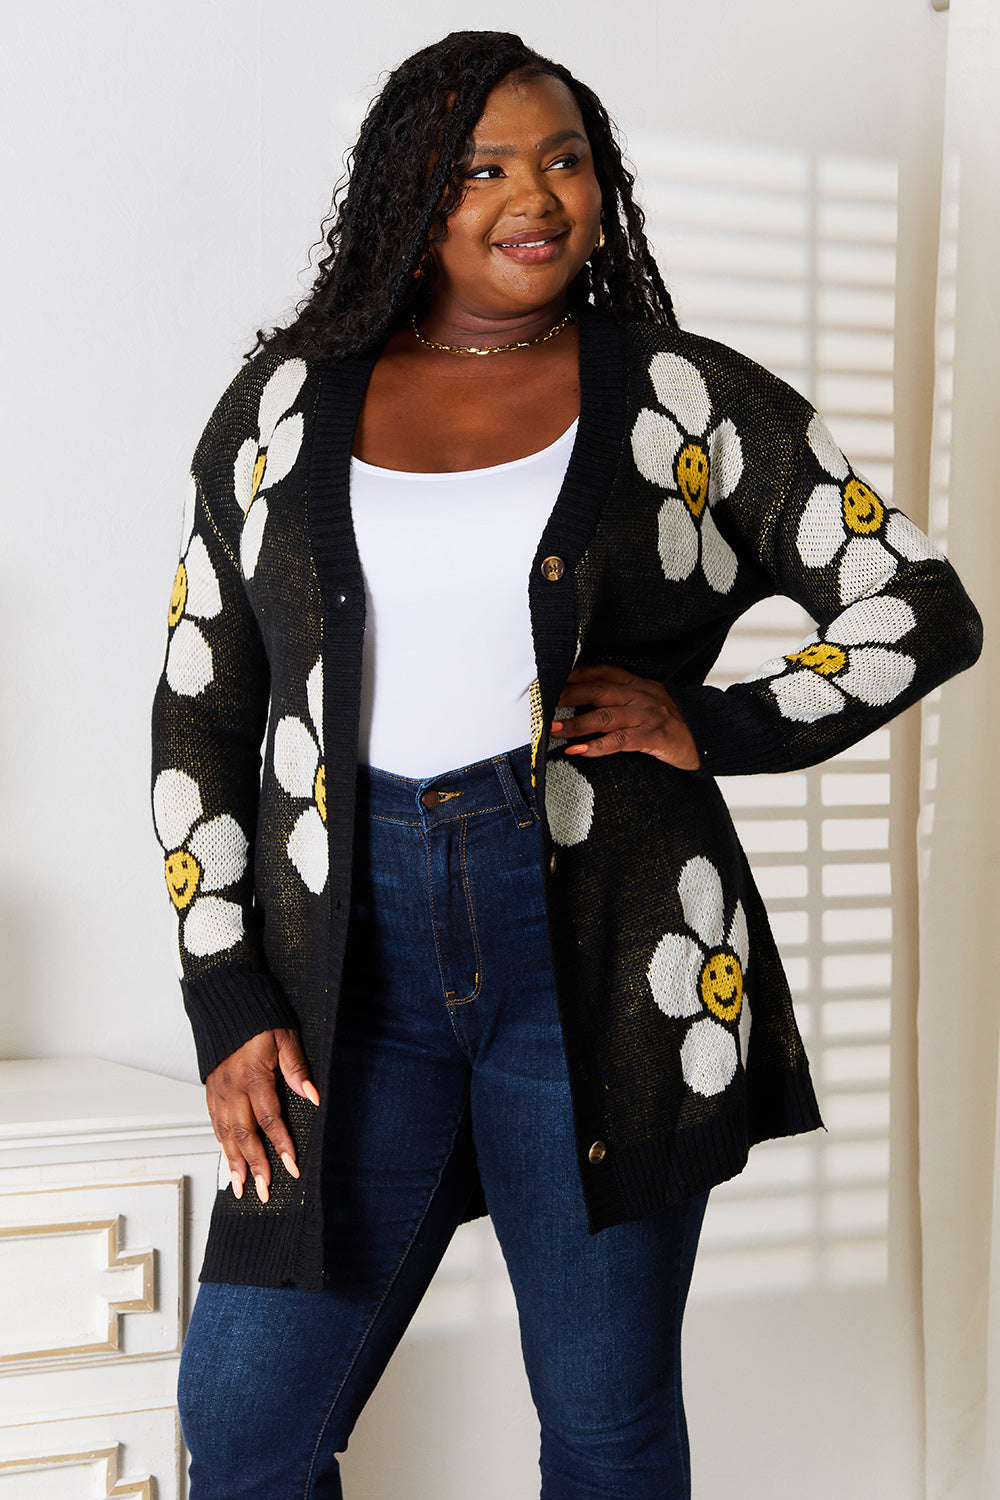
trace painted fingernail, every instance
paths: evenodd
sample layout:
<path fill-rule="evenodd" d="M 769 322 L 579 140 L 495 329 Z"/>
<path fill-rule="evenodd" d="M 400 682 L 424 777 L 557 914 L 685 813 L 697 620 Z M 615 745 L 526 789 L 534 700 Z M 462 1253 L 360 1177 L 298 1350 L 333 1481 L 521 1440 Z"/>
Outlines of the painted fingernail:
<path fill-rule="evenodd" d="M 243 1192 L 243 1181 L 239 1174 L 232 1170 L 231 1175 L 232 1188 L 234 1195 L 237 1199 L 241 1199 Z"/>
<path fill-rule="evenodd" d="M 318 1107 L 320 1103 L 319 1095 L 314 1085 L 310 1080 L 302 1084 L 303 1095 L 312 1103 Z"/>
<path fill-rule="evenodd" d="M 563 721 L 554 720 L 551 726 L 554 731 L 560 731 L 563 727 Z"/>
<path fill-rule="evenodd" d="M 262 1175 L 256 1175 L 254 1179 L 258 1197 L 262 1203 L 267 1203 L 269 1195 L 268 1190 L 268 1186 Z"/>
<path fill-rule="evenodd" d="M 286 1169 L 293 1178 L 297 1179 L 301 1176 L 294 1159 L 290 1153 L 285 1152 L 280 1154 L 280 1158 Z"/>

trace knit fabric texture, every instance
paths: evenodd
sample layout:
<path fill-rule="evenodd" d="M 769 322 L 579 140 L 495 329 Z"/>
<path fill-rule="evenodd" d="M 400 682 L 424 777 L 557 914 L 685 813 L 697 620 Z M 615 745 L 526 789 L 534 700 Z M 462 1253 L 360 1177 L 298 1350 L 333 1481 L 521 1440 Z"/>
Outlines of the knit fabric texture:
<path fill-rule="evenodd" d="M 761 900 L 714 776 L 801 768 L 844 750 L 979 656 L 981 623 L 951 566 L 912 523 L 855 473 L 808 402 L 780 380 L 722 344 L 642 323 L 619 323 L 585 308 L 579 313 L 581 417 L 564 485 L 537 548 L 528 586 L 538 676 L 530 696 L 534 778 L 543 821 L 542 864 L 578 1146 L 581 1189 L 593 1232 L 692 1195 L 740 1172 L 752 1143 L 821 1124 L 784 975 Z M 322 1097 L 328 1076 L 349 907 L 365 591 L 350 518 L 349 467 L 353 434 L 374 356 L 309 364 L 264 353 L 243 368 L 214 411 L 196 453 L 169 613 L 169 644 L 154 707 L 153 813 L 177 924 L 182 985 L 203 1077 L 254 1034 L 276 1026 L 297 1026 Z M 261 1204 L 250 1181 L 237 1201 L 225 1176 L 213 1214 L 204 1279 L 318 1289 L 323 1283 L 322 1163 L 326 1116 L 278 1083 L 303 1170 L 296 1182 L 273 1156 L 270 1201 Z M 616 665 L 666 684 L 692 729 L 701 769 L 684 773 L 639 752 L 571 759 L 546 731 L 573 663 Z M 758 600 L 778 592 L 799 601 L 818 623 L 815 632 L 725 691 L 704 685 L 733 621 Z"/>

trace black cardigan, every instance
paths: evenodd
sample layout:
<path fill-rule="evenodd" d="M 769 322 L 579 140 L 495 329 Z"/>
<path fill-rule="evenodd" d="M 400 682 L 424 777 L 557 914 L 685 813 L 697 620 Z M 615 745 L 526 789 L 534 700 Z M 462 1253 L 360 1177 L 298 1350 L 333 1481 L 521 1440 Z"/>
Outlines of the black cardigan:
<path fill-rule="evenodd" d="M 543 823 L 542 858 L 584 1197 L 592 1231 L 642 1216 L 739 1173 L 753 1142 L 814 1128 L 820 1121 L 788 990 L 760 898 L 713 775 L 796 769 L 843 750 L 978 657 L 982 627 L 952 568 L 913 525 L 854 474 L 806 400 L 735 351 L 697 336 L 580 313 L 581 418 L 565 481 L 537 549 L 528 585 L 537 667 L 529 732 Z M 349 908 L 365 595 L 350 513 L 348 460 L 373 358 L 307 363 L 263 354 L 241 370 L 215 410 L 195 455 L 180 564 L 172 593 L 167 658 L 154 707 L 154 815 L 178 923 L 183 988 L 203 1076 L 259 1030 L 296 1025 L 324 1100 Z M 326 1116 L 278 1083 L 303 1170 L 296 1182 L 273 1157 L 270 1202 L 219 1188 L 203 1274 L 204 1279 L 319 1288 L 323 1279 L 321 1164 Z M 681 772 L 640 753 L 569 759 L 545 732 L 573 661 L 616 664 L 666 684 L 689 722 L 702 759 L 699 773 Z M 703 685 L 734 620 L 756 601 L 775 592 L 794 597 L 818 620 L 817 634 L 726 692 Z"/>

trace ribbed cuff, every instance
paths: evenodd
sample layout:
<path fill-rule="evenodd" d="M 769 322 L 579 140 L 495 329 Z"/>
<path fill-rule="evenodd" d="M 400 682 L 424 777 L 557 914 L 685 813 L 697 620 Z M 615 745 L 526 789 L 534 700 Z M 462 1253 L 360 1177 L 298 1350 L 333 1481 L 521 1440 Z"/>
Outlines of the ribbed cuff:
<path fill-rule="evenodd" d="M 700 763 L 697 775 L 714 776 L 782 771 L 789 767 L 788 749 L 773 716 L 749 694 L 703 685 L 678 686 L 671 683 L 668 688 L 692 734 L 699 753 Z"/>
<path fill-rule="evenodd" d="M 258 1033 L 278 1028 L 298 1028 L 298 1019 L 273 979 L 267 974 L 235 969 L 223 969 L 195 980 L 181 982 L 184 1002 L 193 1030 L 200 1076 L 203 1082 L 219 1063 Z"/>

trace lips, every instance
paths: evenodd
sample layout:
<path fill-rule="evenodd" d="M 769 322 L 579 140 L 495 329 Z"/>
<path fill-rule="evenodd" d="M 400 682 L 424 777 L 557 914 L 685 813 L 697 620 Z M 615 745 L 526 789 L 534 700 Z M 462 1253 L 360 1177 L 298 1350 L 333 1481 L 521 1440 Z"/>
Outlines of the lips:
<path fill-rule="evenodd" d="M 538 229 L 540 230 L 518 232 L 494 243 L 494 248 L 506 256 L 522 264 L 531 264 L 549 261 L 559 254 L 569 230 Z"/>

